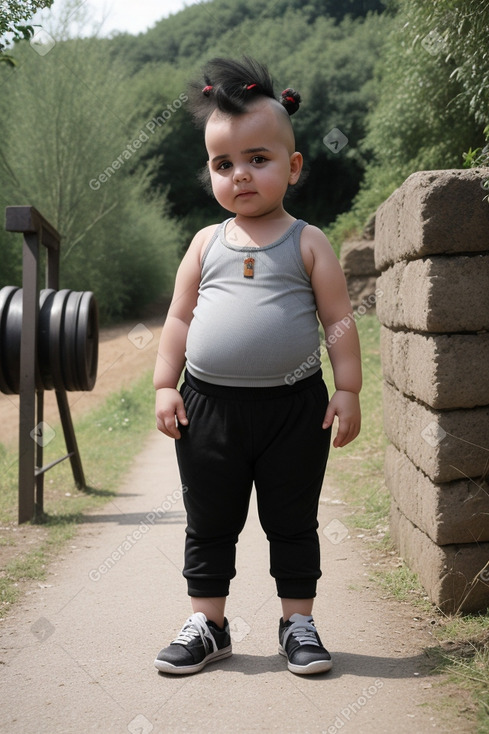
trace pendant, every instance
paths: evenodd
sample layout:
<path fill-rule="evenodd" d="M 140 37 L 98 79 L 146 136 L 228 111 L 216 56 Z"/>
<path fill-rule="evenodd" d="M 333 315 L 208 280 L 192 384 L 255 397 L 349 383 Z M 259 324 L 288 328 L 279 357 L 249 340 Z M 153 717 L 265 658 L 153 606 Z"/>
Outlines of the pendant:
<path fill-rule="evenodd" d="M 252 257 L 248 257 L 244 259 L 243 268 L 243 277 L 248 278 L 254 278 L 254 267 L 255 259 Z"/>

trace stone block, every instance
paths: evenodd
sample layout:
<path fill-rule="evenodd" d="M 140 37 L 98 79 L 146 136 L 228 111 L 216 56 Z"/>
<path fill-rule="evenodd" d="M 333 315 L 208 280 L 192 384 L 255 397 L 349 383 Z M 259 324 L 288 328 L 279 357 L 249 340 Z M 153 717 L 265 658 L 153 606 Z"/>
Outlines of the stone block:
<path fill-rule="evenodd" d="M 375 306 L 377 298 L 375 295 L 377 278 L 375 276 L 371 276 L 363 278 L 358 276 L 347 276 L 346 279 L 348 292 L 353 309 L 356 309 L 363 304 L 368 309 L 370 313 L 375 313 Z"/>
<path fill-rule="evenodd" d="M 388 439 L 435 483 L 442 483 L 467 478 L 477 479 L 486 474 L 489 458 L 489 406 L 464 410 L 442 411 L 435 411 L 421 403 L 407 397 L 388 383 L 384 381 L 384 397 L 383 401 L 384 427 Z"/>
<path fill-rule="evenodd" d="M 374 213 L 369 218 L 364 227 L 362 233 L 362 238 L 369 240 L 375 240 L 375 224 L 376 218 Z"/>
<path fill-rule="evenodd" d="M 425 533 L 438 545 L 489 542 L 489 482 L 482 480 L 463 479 L 443 484 L 435 484 L 411 462 L 409 458 L 391 444 L 386 448 L 385 461 L 385 481 L 393 499 L 404 516 Z"/>
<path fill-rule="evenodd" d="M 414 260 L 430 255 L 489 251 L 489 204 L 484 198 L 488 192 L 481 186 L 489 177 L 487 167 L 468 170 L 422 171 L 414 173 L 379 207 L 376 214 L 375 247 L 376 266 L 380 271 L 401 260 Z"/>
<path fill-rule="evenodd" d="M 376 279 L 379 274 L 375 267 L 374 258 L 374 244 L 373 240 L 364 238 L 356 240 L 348 240 L 343 243 L 340 256 L 340 263 L 345 274 L 349 295 L 353 308 L 357 308 L 367 299 L 375 293 L 376 287 Z M 371 301 L 367 307 L 371 308 Z"/>
<path fill-rule="evenodd" d="M 347 240 L 342 245 L 340 255 L 340 263 L 345 275 L 364 276 L 377 276 L 379 273 L 375 266 L 374 257 L 374 244 L 373 240 L 361 239 L 359 240 Z"/>
<path fill-rule="evenodd" d="M 489 543 L 458 544 L 439 546 L 404 516 L 393 501 L 391 512 L 391 534 L 400 554 L 410 569 L 416 572 L 431 601 L 446 613 L 453 613 L 457 611 L 472 612 L 485 611 L 489 606 L 489 574 L 485 567 L 489 560 Z"/>
<path fill-rule="evenodd" d="M 457 332 L 475 332 L 488 330 L 489 324 L 489 255 L 485 255 L 444 257 L 440 256 L 393 265 L 378 278 L 377 285 L 384 293 L 377 303 L 377 314 L 382 324 L 395 329 L 400 328 L 438 333 Z"/>
<path fill-rule="evenodd" d="M 416 398 L 431 407 L 438 410 L 476 407 L 489 405 L 489 333 L 469 334 L 434 335 L 392 330 L 381 327 L 381 355 L 384 378 L 407 396 Z"/>

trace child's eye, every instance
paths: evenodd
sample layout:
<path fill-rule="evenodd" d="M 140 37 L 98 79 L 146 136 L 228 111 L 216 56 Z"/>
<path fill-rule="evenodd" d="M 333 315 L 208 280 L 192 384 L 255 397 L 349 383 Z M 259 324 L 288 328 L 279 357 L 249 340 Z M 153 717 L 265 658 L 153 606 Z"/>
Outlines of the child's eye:
<path fill-rule="evenodd" d="M 253 164 L 260 164 L 266 161 L 267 160 L 264 156 L 256 155 L 258 156 L 253 156 L 253 158 L 251 160 Z"/>
<path fill-rule="evenodd" d="M 230 168 L 232 164 L 231 165 L 230 161 L 223 161 L 218 165 L 217 170 L 226 170 Z"/>

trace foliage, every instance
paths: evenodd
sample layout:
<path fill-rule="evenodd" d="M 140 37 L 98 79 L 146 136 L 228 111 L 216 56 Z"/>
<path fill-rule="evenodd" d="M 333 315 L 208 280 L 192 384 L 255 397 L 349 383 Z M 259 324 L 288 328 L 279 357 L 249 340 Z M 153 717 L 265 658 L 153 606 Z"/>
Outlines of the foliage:
<path fill-rule="evenodd" d="M 0 8 L 0 37 L 6 34 L 13 26 L 17 25 L 23 21 L 31 18 L 37 10 L 50 7 L 54 0 L 4 0 Z"/>
<path fill-rule="evenodd" d="M 437 661 L 437 672 L 446 672 L 453 681 L 469 692 L 476 706 L 477 712 L 477 734 L 489 734 L 489 612 L 484 614 L 456 616 L 442 620 L 439 627 L 434 629 L 439 645 L 427 651 L 429 655 Z"/>
<path fill-rule="evenodd" d="M 469 148 L 468 152 L 463 153 L 464 168 L 485 167 L 489 166 L 489 144 L 486 144 L 483 148 L 479 147 L 474 149 Z M 484 131 L 486 141 L 489 141 L 489 125 Z"/>
<path fill-rule="evenodd" d="M 147 303 L 169 289 L 176 262 L 175 253 L 180 237 L 179 226 L 167 215 L 164 195 L 157 198 L 149 194 L 143 172 L 136 176 L 130 176 L 144 143 L 137 150 L 132 143 L 141 135 L 141 121 L 137 108 L 127 106 L 124 91 L 128 75 L 122 63 L 110 60 L 95 40 L 78 40 L 56 45 L 42 58 L 27 44 L 18 45 L 19 67 L 5 79 L 3 102 L 0 106 L 0 130 L 4 144 L 0 152 L 0 188 L 4 205 L 27 203 L 36 207 L 62 234 L 61 286 L 79 290 L 94 290 L 104 321 L 135 315 Z M 0 232 L 1 283 L 20 283 L 20 237 Z"/>
<path fill-rule="evenodd" d="M 6 37 L 9 34 L 12 42 L 17 42 L 23 39 L 28 41 L 35 31 L 31 25 L 24 25 L 22 22 L 31 18 L 37 10 L 44 8 L 49 8 L 52 4 L 54 0 L 7 0 L 0 5 L 0 62 L 4 62 L 11 66 L 15 66 L 15 60 L 10 54 L 4 53 L 8 43 Z"/>
<path fill-rule="evenodd" d="M 478 147 L 474 149 L 470 148 L 466 153 L 463 153 L 463 164 L 465 168 L 484 167 L 489 167 L 489 125 L 484 129 L 484 133 L 486 144 L 484 147 Z M 489 176 L 483 183 L 483 188 L 489 192 Z M 489 194 L 484 197 L 484 200 L 489 202 Z"/>
<path fill-rule="evenodd" d="M 14 74 L 4 68 L 0 121 L 3 144 L 0 156 L 0 184 L 5 204 L 32 202 L 59 228 L 64 238 L 62 277 L 66 286 L 96 289 L 106 319 L 128 315 L 169 286 L 176 248 L 181 253 L 195 230 L 226 215 L 203 189 L 197 175 L 207 161 L 203 141 L 184 107 L 188 80 L 199 75 L 203 61 L 213 56 L 251 54 L 269 65 L 279 90 L 291 85 L 300 90 L 304 101 L 293 121 L 298 147 L 305 157 L 304 181 L 291 192 L 287 205 L 292 214 L 327 228 L 337 250 L 344 236 L 362 227 L 383 200 L 414 170 L 460 167 L 464 150 L 466 166 L 480 162 L 484 141 L 483 130 L 489 121 L 489 58 L 484 35 L 489 23 L 489 5 L 473 0 L 385 0 L 387 11 L 382 0 L 269 0 L 207 0 L 160 21 L 145 34 L 79 41 L 68 40 L 68 24 L 52 50 L 42 57 L 25 43 L 18 44 L 21 64 Z M 3 283 L 19 281 L 20 254 L 17 241 L 0 232 L 0 263 Z M 142 131 L 148 139 L 114 172 L 109 168 Z M 329 149 L 323 139 L 335 127 L 349 140 L 341 150 Z M 107 169 L 111 175 L 102 183 L 96 181 Z M 147 125 L 157 118 L 161 121 L 149 131 Z"/>
<path fill-rule="evenodd" d="M 178 13 L 160 21 L 145 34 L 137 39 L 130 39 L 127 35 L 115 40 L 130 58 L 139 66 L 156 61 L 191 67 L 199 65 L 226 36 L 232 35 L 234 44 L 223 46 L 226 55 L 240 53 L 246 50 L 249 38 L 241 25 L 253 26 L 253 35 L 260 37 L 260 52 L 269 44 L 268 31 L 269 25 L 263 26 L 268 22 L 280 24 L 286 13 L 290 21 L 280 39 L 279 49 L 282 55 L 293 53 L 296 45 L 302 43 L 302 20 L 312 28 L 320 18 L 330 18 L 339 23 L 346 17 L 354 19 L 364 18 L 370 13 L 381 13 L 385 6 L 381 0 L 276 0 L 265 2 L 261 0 L 208 0 L 193 5 Z M 263 45 L 263 39 L 267 39 L 267 43 Z M 294 25 L 299 19 L 299 26 Z"/>
<path fill-rule="evenodd" d="M 422 0 L 397 0 L 388 7 L 393 17 L 393 28 L 387 38 L 375 77 L 377 103 L 369 115 L 366 137 L 361 146 L 363 154 L 372 156 L 360 192 L 353 205 L 357 226 L 361 226 L 381 202 L 414 171 L 462 167 L 462 150 L 468 150 L 472 144 L 483 140 L 483 130 L 489 119 L 489 53 L 487 49 L 486 36 L 489 23 L 489 5 L 475 0 L 437 0 L 427 3 Z M 336 231 L 341 230 L 342 223 L 351 226 L 351 220 L 337 222 Z"/>
<path fill-rule="evenodd" d="M 189 79 L 199 74 L 203 60 L 215 55 L 251 53 L 270 65 L 279 89 L 293 84 L 303 93 L 304 106 L 294 120 L 298 148 L 305 155 L 307 175 L 300 189 L 294 190 L 287 205 L 292 213 L 320 225 L 333 221 L 339 211 L 348 210 L 362 177 L 366 161 L 358 146 L 365 133 L 364 121 L 372 99 L 371 79 L 374 62 L 384 40 L 380 0 L 311 0 L 305 4 L 294 0 L 276 0 L 272 2 L 216 0 L 195 5 L 163 20 L 147 33 L 134 38 L 125 34 L 109 39 L 69 40 L 69 22 L 80 12 L 67 3 L 65 23 L 51 35 L 58 40 L 50 51 L 40 56 L 27 44 L 19 44 L 19 66 L 13 75 L 4 71 L 2 100 L 0 104 L 0 131 L 4 142 L 0 154 L 0 184 L 4 205 L 28 203 L 36 206 L 63 234 L 62 284 L 66 287 L 95 290 L 105 320 L 128 316 L 169 287 L 177 249 L 180 254 L 196 230 L 226 215 L 201 186 L 197 175 L 206 161 L 204 142 L 182 104 Z M 20 239 L 0 231 L 0 283 L 20 283 Z M 149 139 L 103 184 L 97 179 L 142 131 Z M 336 126 L 350 139 L 345 149 L 336 155 L 324 146 L 323 137 Z M 146 125 L 165 114 L 165 119 L 149 133 Z"/>
<path fill-rule="evenodd" d="M 376 57 L 384 41 L 385 27 L 382 17 L 373 13 L 360 18 L 326 16 L 318 11 L 329 4 L 324 2 L 303 6 L 295 2 L 261 3 L 229 3 L 221 0 L 197 5 L 158 23 L 144 38 L 135 39 L 131 52 L 127 38 L 114 40 L 114 49 L 122 42 L 124 57 L 131 59 L 136 70 L 135 99 L 141 83 L 153 99 L 149 107 L 154 108 L 163 88 L 173 98 L 183 92 L 190 78 L 199 78 L 202 64 L 208 58 L 219 55 L 228 55 L 231 48 L 236 56 L 246 53 L 268 64 L 275 78 L 277 91 L 291 85 L 300 89 L 304 104 L 293 119 L 298 149 L 304 154 L 306 175 L 300 188 L 292 192 L 287 205 L 291 213 L 321 225 L 333 220 L 339 211 L 347 210 L 357 190 L 366 162 L 359 150 L 359 144 L 365 133 L 364 121 L 372 100 L 371 78 Z M 190 238 L 195 223 L 202 225 L 221 219 L 225 214 L 202 188 L 197 175 L 207 160 L 202 135 L 197 132 L 189 115 L 169 121 L 156 149 L 149 149 L 145 164 L 160 155 L 166 164 L 155 169 L 151 179 L 153 188 L 167 192 L 172 213 L 179 218 Z M 326 147 L 322 139 L 333 128 L 340 128 L 348 138 L 348 145 L 337 155 Z M 292 35 L 294 39 L 284 54 L 284 39 Z M 195 43 L 194 23 L 200 27 L 199 44 Z"/>

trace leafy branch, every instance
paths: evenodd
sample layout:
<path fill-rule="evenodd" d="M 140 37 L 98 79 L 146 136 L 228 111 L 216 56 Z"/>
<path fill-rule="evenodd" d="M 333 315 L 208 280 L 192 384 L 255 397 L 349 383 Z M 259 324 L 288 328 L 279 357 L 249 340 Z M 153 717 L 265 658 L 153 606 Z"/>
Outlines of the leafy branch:
<path fill-rule="evenodd" d="M 16 62 L 13 56 L 6 52 L 7 47 L 12 43 L 16 43 L 22 40 L 30 40 L 34 34 L 34 27 L 23 23 L 32 17 L 37 10 L 51 7 L 53 0 L 5 0 L 0 7 L 0 63 L 5 63 L 10 66 L 15 66 Z"/>

